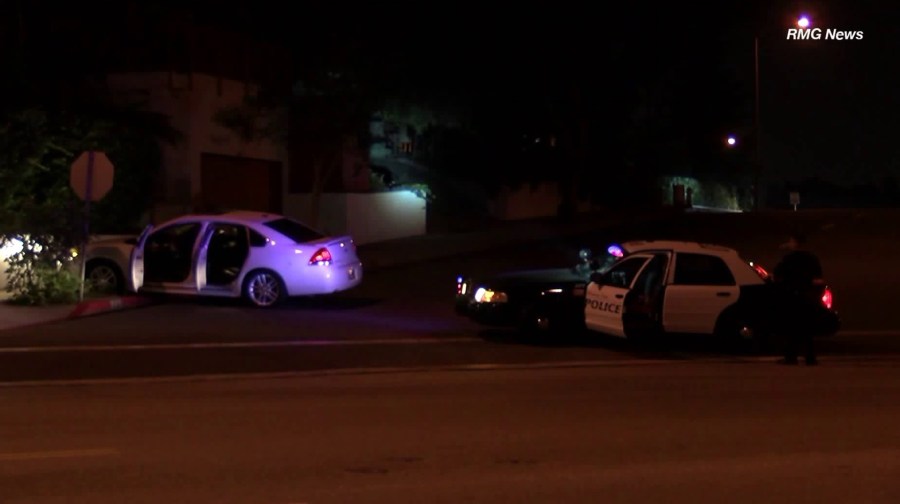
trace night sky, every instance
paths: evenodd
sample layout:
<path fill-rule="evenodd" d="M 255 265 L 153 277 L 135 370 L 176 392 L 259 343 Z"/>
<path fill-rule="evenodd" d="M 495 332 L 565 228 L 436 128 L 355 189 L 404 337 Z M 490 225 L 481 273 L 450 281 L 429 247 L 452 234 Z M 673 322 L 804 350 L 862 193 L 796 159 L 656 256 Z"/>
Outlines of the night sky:
<path fill-rule="evenodd" d="M 897 142 L 900 78 L 900 7 L 884 2 L 735 2 L 739 8 L 652 2 L 601 3 L 550 1 L 498 5 L 464 2 L 395 2 L 321 3 L 259 0 L 234 5 L 209 1 L 184 2 L 196 22 L 229 27 L 289 48 L 295 55 L 297 67 L 363 66 L 377 74 L 388 87 L 450 102 L 522 112 L 536 101 L 578 88 L 584 95 L 585 109 L 593 117 L 611 117 L 610 139 L 621 139 L 623 111 L 641 99 L 665 111 L 658 134 L 694 145 L 694 152 L 718 150 L 726 134 L 733 133 L 743 140 L 753 136 L 754 76 L 753 36 L 759 36 L 762 140 L 765 170 L 793 178 L 816 176 L 843 183 L 872 181 L 900 172 Z M 810 15 L 816 27 L 864 31 L 864 40 L 785 41 L 787 30 L 801 13 Z M 91 19 L 94 26 L 115 25 L 115 15 L 126 9 L 128 2 L 61 2 L 56 15 Z M 170 3 L 152 2 L 159 12 L 168 12 Z"/>

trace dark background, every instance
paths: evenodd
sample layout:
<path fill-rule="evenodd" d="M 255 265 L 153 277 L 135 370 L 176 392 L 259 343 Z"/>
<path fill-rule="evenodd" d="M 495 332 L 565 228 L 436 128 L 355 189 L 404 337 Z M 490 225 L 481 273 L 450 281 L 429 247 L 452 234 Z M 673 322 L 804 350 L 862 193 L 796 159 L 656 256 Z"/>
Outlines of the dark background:
<path fill-rule="evenodd" d="M 590 120 L 592 162 L 618 167 L 650 165 L 694 175 L 715 174 L 729 165 L 747 176 L 754 144 L 754 37 L 758 35 L 762 166 L 770 183 L 820 185 L 820 199 L 837 184 L 846 194 L 858 191 L 866 201 L 867 187 L 890 188 L 900 163 L 893 138 L 898 128 L 897 67 L 900 9 L 886 2 L 743 2 L 736 5 L 690 5 L 629 2 L 625 5 L 543 1 L 496 5 L 467 2 L 379 2 L 337 3 L 257 1 L 231 4 L 209 1 L 177 2 L 58 2 L 5 1 L 5 57 L 25 59 L 29 67 L 54 79 L 117 68 L 159 67 L 162 63 L 196 67 L 199 62 L 185 61 L 179 26 L 211 27 L 229 34 L 208 43 L 206 65 L 222 67 L 221 73 L 252 74 L 282 84 L 324 69 L 353 70 L 384 92 L 507 119 L 510 126 L 537 120 L 530 111 L 547 105 L 568 110 L 567 121 Z M 864 31 L 863 41 L 789 41 L 785 35 L 800 14 L 809 14 L 815 27 Z M 729 133 L 738 136 L 738 146 L 729 153 L 722 142 Z"/>

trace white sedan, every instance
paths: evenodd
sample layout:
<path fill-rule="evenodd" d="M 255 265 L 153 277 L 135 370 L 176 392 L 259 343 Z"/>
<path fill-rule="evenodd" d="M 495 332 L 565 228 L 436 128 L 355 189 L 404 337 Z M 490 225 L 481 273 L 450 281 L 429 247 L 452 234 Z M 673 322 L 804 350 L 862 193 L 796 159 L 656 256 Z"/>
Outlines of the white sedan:
<path fill-rule="evenodd" d="M 351 236 L 328 236 L 299 222 L 280 215 L 245 211 L 238 211 L 214 215 L 188 215 L 171 220 L 156 227 L 149 227 L 141 234 L 132 252 L 130 263 L 130 284 L 133 291 L 228 297 L 243 297 L 256 307 L 272 307 L 288 297 L 336 293 L 358 286 L 364 273 Z"/>
<path fill-rule="evenodd" d="M 634 241 L 621 244 L 621 257 L 609 270 L 593 274 L 585 292 L 584 316 L 587 329 L 617 337 L 638 338 L 668 333 L 717 335 L 728 338 L 754 338 L 763 341 L 771 333 L 777 293 L 764 268 L 744 259 L 733 249 L 719 245 L 680 241 Z M 818 335 L 830 335 L 838 330 L 840 322 L 832 303 L 832 291 L 823 282 L 821 286 L 821 308 L 809 314 L 809 323 L 814 324 Z"/>

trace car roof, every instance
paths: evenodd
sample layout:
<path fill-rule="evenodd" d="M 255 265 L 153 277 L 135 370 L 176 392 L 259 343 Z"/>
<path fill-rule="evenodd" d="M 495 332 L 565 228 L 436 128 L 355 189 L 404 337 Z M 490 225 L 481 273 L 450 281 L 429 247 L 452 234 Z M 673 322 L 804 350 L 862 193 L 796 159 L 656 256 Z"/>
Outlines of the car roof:
<path fill-rule="evenodd" d="M 222 219 L 234 222 L 249 224 L 266 222 L 285 217 L 279 214 L 269 213 L 254 211 L 231 211 L 222 213 L 208 214 L 188 214 L 170 220 L 162 224 L 170 224 L 185 221 Z"/>
<path fill-rule="evenodd" d="M 633 253 L 657 250 L 662 250 L 680 252 L 699 252 L 714 253 L 722 255 L 738 254 L 735 249 L 721 245 L 691 241 L 663 240 L 636 240 L 623 243 L 622 248 L 628 253 Z"/>

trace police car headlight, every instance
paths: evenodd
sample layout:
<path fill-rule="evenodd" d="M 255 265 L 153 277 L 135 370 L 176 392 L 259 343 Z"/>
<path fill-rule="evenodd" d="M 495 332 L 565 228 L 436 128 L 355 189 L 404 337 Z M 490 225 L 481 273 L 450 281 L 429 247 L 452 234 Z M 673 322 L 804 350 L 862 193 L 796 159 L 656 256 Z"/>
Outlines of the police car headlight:
<path fill-rule="evenodd" d="M 502 303 L 507 302 L 508 298 L 506 293 L 483 288 L 484 287 L 479 287 L 475 293 L 474 298 L 477 303 Z"/>

